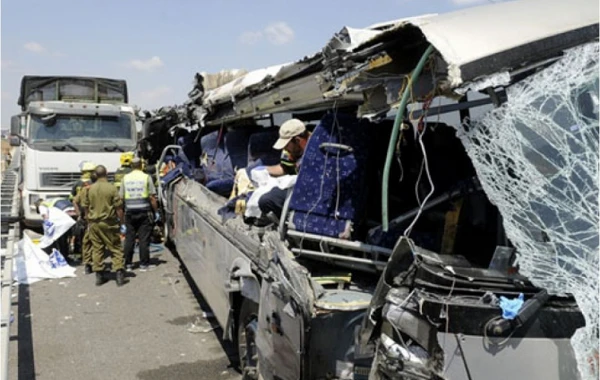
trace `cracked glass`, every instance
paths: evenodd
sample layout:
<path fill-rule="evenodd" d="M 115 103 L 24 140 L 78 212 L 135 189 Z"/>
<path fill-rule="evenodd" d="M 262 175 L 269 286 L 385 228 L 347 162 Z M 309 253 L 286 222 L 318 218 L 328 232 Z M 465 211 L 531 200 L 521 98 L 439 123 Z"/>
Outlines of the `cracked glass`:
<path fill-rule="evenodd" d="M 508 101 L 459 132 L 459 136 L 474 164 L 483 186 L 490 199 L 500 210 L 507 236 L 517 249 L 519 270 L 537 286 L 545 288 L 552 294 L 574 296 L 586 319 L 586 327 L 579 329 L 572 338 L 580 372 L 583 378 L 598 378 L 599 250 L 599 183 L 598 68 L 599 44 L 592 43 L 569 50 L 554 64 L 507 89 Z"/>

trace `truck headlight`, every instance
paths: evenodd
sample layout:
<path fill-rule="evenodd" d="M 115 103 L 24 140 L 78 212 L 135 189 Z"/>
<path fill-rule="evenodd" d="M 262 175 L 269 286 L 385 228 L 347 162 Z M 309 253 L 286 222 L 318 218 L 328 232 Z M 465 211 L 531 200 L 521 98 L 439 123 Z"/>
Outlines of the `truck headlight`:
<path fill-rule="evenodd" d="M 30 210 L 35 211 L 36 209 L 35 204 L 40 198 L 40 196 L 36 194 L 30 194 L 29 197 L 29 206 Z"/>

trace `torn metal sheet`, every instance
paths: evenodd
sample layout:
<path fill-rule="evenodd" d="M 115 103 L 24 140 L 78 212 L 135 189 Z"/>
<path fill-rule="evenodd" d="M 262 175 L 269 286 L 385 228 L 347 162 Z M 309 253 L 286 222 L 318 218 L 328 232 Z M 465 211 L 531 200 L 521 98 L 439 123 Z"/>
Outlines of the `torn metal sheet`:
<path fill-rule="evenodd" d="M 583 38 L 589 40 L 598 37 L 598 20 L 599 6 L 597 1 L 579 0 L 568 3 L 558 0 L 521 0 L 469 8 L 425 18 L 411 18 L 404 20 L 356 48 L 354 52 L 368 49 L 377 44 L 395 39 L 408 41 L 406 37 L 410 36 L 411 29 L 417 27 L 424 37 L 441 55 L 448 65 L 449 79 L 453 88 L 465 82 L 473 80 L 481 76 L 516 67 L 525 62 L 556 54 L 566 47 L 575 45 Z"/>
<path fill-rule="evenodd" d="M 324 50 L 333 53 L 343 51 L 349 51 L 380 34 L 381 31 L 369 29 L 360 29 L 348 27 L 346 26 L 339 32 L 334 35 L 334 36 L 324 48 Z"/>
<path fill-rule="evenodd" d="M 203 86 L 205 91 L 209 91 L 222 86 L 247 74 L 248 74 L 248 70 L 236 69 L 232 69 L 230 70 L 222 70 L 217 73 L 211 73 L 203 72 L 199 73 L 203 78 Z"/>
<path fill-rule="evenodd" d="M 214 125 L 276 112 L 297 112 L 310 109 L 325 109 L 333 106 L 362 105 L 359 116 L 366 115 L 372 118 L 385 112 L 398 101 L 398 90 L 429 43 L 435 48 L 434 64 L 427 68 L 423 78 L 414 90 L 415 99 L 425 96 L 437 87 L 438 93 L 459 97 L 468 89 L 478 89 L 484 86 L 507 85 L 506 75 L 528 64 L 542 61 L 562 55 L 563 49 L 596 39 L 598 35 L 598 5 L 596 1 L 580 0 L 567 4 L 559 0 L 523 0 L 469 8 L 447 14 L 419 16 L 378 24 L 362 29 L 345 27 L 330 40 L 321 51 L 297 61 L 252 71 L 224 85 L 206 92 L 201 101 L 190 113 L 200 125 Z M 386 103 L 381 102 L 379 97 L 347 97 L 351 93 L 359 95 L 380 92 L 379 87 L 386 90 Z"/>
<path fill-rule="evenodd" d="M 384 22 L 380 22 L 369 26 L 366 28 L 369 29 L 382 30 L 383 31 L 394 27 L 400 24 L 405 23 L 409 21 L 414 21 L 420 19 L 424 19 L 439 15 L 436 13 L 427 14 L 405 18 L 396 19 Z"/>
<path fill-rule="evenodd" d="M 269 78 L 273 78 L 282 68 L 291 64 L 287 63 L 287 64 L 276 65 L 265 68 L 252 71 L 243 76 L 236 79 L 224 85 L 207 92 L 203 100 L 204 104 L 211 105 L 226 101 L 236 97 L 241 92 L 269 80 Z"/>
<path fill-rule="evenodd" d="M 503 87 L 509 85 L 511 81 L 511 75 L 507 72 L 501 72 L 484 77 L 468 84 L 463 87 L 458 88 L 454 90 L 457 94 L 461 95 L 465 95 L 468 91 L 481 91 L 490 88 Z"/>

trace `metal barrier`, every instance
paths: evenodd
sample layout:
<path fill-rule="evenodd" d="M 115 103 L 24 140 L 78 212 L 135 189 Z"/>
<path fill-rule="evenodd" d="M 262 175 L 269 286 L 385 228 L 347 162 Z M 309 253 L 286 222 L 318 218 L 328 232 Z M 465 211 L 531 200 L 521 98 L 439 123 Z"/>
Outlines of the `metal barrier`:
<path fill-rule="evenodd" d="M 1 357 L 0 366 L 0 380 L 7 380 L 9 371 L 8 366 L 9 352 L 8 354 L 10 332 L 12 295 L 13 271 L 13 257 L 17 250 L 17 244 L 20 237 L 19 219 L 20 217 L 20 198 L 18 189 L 20 176 L 20 153 L 18 147 L 12 156 L 14 157 L 9 167 L 2 173 L 2 182 L 0 186 L 0 208 L 1 214 L 0 218 L 1 230 L 0 240 L 1 246 L 0 253 L 1 262 L 0 275 L 1 292 L 0 345 L 0 353 Z"/>

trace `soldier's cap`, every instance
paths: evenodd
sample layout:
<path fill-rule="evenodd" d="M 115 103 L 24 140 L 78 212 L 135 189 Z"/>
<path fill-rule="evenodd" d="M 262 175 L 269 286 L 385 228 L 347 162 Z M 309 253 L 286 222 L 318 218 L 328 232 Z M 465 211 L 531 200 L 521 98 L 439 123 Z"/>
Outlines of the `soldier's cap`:
<path fill-rule="evenodd" d="M 137 164 L 141 163 L 141 158 L 139 157 L 134 157 L 131 162 L 133 163 L 131 164 Z"/>
<path fill-rule="evenodd" d="M 279 150 L 283 149 L 292 139 L 292 138 L 300 135 L 306 131 L 305 124 L 301 121 L 297 119 L 290 119 L 282 124 L 279 130 L 279 138 L 274 144 L 273 148 Z"/>

